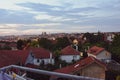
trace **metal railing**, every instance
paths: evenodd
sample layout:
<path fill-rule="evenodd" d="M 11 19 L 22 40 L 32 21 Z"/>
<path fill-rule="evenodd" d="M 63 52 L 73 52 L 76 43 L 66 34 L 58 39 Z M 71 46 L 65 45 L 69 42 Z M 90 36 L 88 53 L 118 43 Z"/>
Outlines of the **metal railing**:
<path fill-rule="evenodd" d="M 66 74 L 54 72 L 42 70 L 31 68 L 20 66 L 15 65 L 11 65 L 9 66 L 5 66 L 7 67 L 0 68 L 0 72 L 2 70 L 4 70 L 12 68 L 18 69 L 30 72 L 35 73 L 42 74 L 50 76 L 55 76 L 69 79 L 72 80 L 70 79 L 75 80 L 102 80 L 104 79 L 99 79 L 95 78 L 87 77 L 74 75 Z"/>

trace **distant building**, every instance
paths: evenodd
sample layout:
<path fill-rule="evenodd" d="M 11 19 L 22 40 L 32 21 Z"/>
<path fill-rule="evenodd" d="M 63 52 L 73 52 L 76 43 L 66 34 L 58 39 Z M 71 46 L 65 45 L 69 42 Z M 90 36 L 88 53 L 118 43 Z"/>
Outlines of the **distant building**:
<path fill-rule="evenodd" d="M 55 72 L 65 73 L 66 74 L 70 74 L 82 76 L 90 77 L 102 79 L 105 79 L 105 72 L 107 69 L 106 70 L 106 65 L 100 61 L 93 57 L 88 57 L 84 59 L 79 61 L 72 65 L 65 67 L 64 67 L 60 69 L 55 70 Z"/>
<path fill-rule="evenodd" d="M 87 50 L 88 56 L 92 56 L 100 60 L 110 60 L 111 58 L 111 53 L 106 50 L 103 48 L 95 46 L 91 47 L 88 51 Z"/>
<path fill-rule="evenodd" d="M 65 47 L 65 48 L 61 50 L 60 59 L 66 61 L 67 63 L 71 63 L 73 60 L 76 61 L 80 59 L 80 52 L 73 48 L 71 47 L 73 46 L 69 46 Z"/>
<path fill-rule="evenodd" d="M 110 43 L 112 42 L 115 36 L 115 34 L 113 33 L 104 33 L 104 41 L 106 41 Z"/>

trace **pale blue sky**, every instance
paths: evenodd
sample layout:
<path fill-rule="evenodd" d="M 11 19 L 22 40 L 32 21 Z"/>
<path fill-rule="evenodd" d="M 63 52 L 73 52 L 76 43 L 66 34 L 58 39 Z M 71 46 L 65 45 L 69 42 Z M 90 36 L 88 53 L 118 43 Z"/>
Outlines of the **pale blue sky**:
<path fill-rule="evenodd" d="M 120 0 L 2 0 L 0 4 L 0 34 L 3 35 L 10 35 L 29 34 L 39 34 L 42 32 L 53 33 L 66 32 L 64 33 L 79 32 L 97 32 L 98 30 L 103 32 L 107 32 L 120 31 Z"/>

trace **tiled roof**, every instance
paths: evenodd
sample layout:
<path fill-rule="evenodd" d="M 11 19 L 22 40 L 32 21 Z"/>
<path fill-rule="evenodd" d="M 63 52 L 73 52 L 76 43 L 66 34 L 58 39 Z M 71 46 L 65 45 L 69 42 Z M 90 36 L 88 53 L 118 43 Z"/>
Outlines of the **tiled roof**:
<path fill-rule="evenodd" d="M 65 47 L 65 48 L 61 50 L 61 55 L 79 55 L 80 53 L 80 52 L 75 50 L 75 49 L 70 46 L 69 46 Z"/>
<path fill-rule="evenodd" d="M 77 71 L 81 69 L 86 67 L 87 66 L 88 66 L 93 63 L 97 63 L 98 64 L 106 69 L 106 65 L 98 60 L 92 57 L 88 57 L 84 59 L 79 61 L 72 65 L 59 69 L 55 70 L 55 72 L 58 72 L 68 74 L 72 74 L 72 73 Z"/>
<path fill-rule="evenodd" d="M 10 43 L 9 46 L 12 47 L 17 47 L 17 44 L 15 43 Z"/>
<path fill-rule="evenodd" d="M 1 50 L 0 53 L 0 67 L 6 66 L 14 64 L 18 64 L 20 59 L 20 57 L 15 55 L 14 56 L 14 51 L 12 51 L 12 52 L 7 50 L 5 51 Z"/>
<path fill-rule="evenodd" d="M 37 68 L 35 69 L 39 68 L 39 66 L 32 64 L 28 63 L 26 66 L 26 67 L 35 68 Z"/>
<path fill-rule="evenodd" d="M 6 66 L 14 64 L 18 64 L 16 63 L 21 62 L 23 64 L 25 64 L 27 58 L 31 50 L 32 52 L 36 59 L 37 58 L 50 58 L 50 52 L 42 48 L 32 48 L 28 50 L 14 50 L 16 51 L 10 50 L 0 50 L 0 67 Z"/>
<path fill-rule="evenodd" d="M 47 50 L 43 48 L 29 48 L 28 50 L 33 52 L 33 53 L 36 59 L 37 58 L 50 58 L 50 51 Z"/>
<path fill-rule="evenodd" d="M 87 52 L 94 55 L 97 55 L 104 50 L 106 49 L 100 47 L 94 46 L 90 48 Z"/>

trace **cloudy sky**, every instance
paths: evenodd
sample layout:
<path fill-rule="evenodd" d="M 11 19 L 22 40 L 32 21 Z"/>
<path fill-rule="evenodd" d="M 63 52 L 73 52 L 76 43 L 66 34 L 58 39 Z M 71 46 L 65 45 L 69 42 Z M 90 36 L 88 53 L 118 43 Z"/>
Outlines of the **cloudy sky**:
<path fill-rule="evenodd" d="M 30 34 L 41 34 L 41 32 L 54 33 L 58 33 L 63 32 L 67 33 L 76 32 L 97 32 L 98 30 L 102 32 L 107 32 L 120 31 L 120 0 L 2 0 L 0 3 L 0 35 L 11 35 Z"/>

